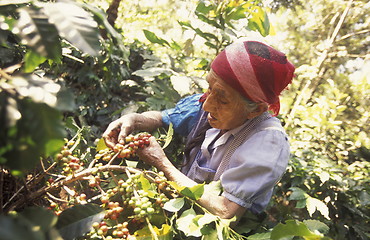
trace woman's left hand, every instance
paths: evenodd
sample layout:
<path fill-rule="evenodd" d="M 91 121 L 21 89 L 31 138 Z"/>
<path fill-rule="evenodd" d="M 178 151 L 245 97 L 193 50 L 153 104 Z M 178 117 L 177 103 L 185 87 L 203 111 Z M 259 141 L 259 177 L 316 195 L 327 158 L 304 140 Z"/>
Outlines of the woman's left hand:
<path fill-rule="evenodd" d="M 149 140 L 150 141 L 149 145 L 143 148 L 141 148 L 137 149 L 137 153 L 140 159 L 146 163 L 155 167 L 159 170 L 161 170 L 161 166 L 163 165 L 163 161 L 169 161 L 166 156 L 162 148 L 156 140 L 155 137 L 150 137 Z"/>

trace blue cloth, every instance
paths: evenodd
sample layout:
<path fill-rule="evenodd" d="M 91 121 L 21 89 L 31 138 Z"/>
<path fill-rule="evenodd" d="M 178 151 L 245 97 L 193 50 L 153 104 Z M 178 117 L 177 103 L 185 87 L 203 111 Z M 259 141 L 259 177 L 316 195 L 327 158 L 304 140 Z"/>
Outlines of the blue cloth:
<path fill-rule="evenodd" d="M 190 132 L 196 122 L 199 112 L 201 108 L 201 104 L 199 100 L 202 94 L 196 94 L 184 98 L 179 101 L 174 108 L 162 111 L 162 121 L 164 125 L 168 127 L 171 122 L 173 124 L 174 132 L 183 136 L 187 136 Z"/>

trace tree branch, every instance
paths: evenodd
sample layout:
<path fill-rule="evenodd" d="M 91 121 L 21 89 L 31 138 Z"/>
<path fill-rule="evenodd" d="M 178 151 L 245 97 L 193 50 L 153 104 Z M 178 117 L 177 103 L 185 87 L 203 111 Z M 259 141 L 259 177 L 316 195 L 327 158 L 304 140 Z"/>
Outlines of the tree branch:
<path fill-rule="evenodd" d="M 36 191 L 31 193 L 25 197 L 15 202 L 9 207 L 9 211 L 13 210 L 27 201 L 31 201 L 47 193 L 48 192 L 61 188 L 61 187 L 82 179 L 87 176 L 89 176 L 98 173 L 96 172 L 114 171 L 118 171 L 122 172 L 129 171 L 133 173 L 143 173 L 143 171 L 135 168 L 125 166 L 111 165 L 104 165 L 104 166 L 89 168 L 82 171 L 73 175 L 71 175 L 60 181 L 52 183 L 50 186 L 45 186 Z"/>
<path fill-rule="evenodd" d="M 333 44 L 338 34 L 351 7 L 353 0 L 350 0 L 347 5 L 340 18 L 333 32 L 328 40 L 328 43 L 326 47 L 322 52 L 318 58 L 316 66 L 316 71 L 317 75 L 316 78 L 307 80 L 306 84 L 304 86 L 298 95 L 295 102 L 293 106 L 287 114 L 286 126 L 288 127 L 292 122 L 297 108 L 301 105 L 305 105 L 312 97 L 317 87 L 322 79 L 323 73 L 326 72 L 326 69 L 322 69 L 324 63 L 328 57 L 329 51 L 333 46 Z"/>

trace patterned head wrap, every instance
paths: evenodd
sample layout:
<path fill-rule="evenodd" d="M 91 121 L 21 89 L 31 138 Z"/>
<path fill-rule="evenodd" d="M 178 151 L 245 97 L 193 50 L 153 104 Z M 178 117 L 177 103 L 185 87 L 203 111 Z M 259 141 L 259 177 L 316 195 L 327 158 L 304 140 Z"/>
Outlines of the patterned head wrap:
<path fill-rule="evenodd" d="M 216 74 L 231 87 L 238 91 L 241 95 L 254 102 L 264 102 L 269 104 L 269 108 L 274 114 L 274 116 L 278 115 L 280 108 L 280 104 L 279 95 L 287 86 L 292 80 L 295 68 L 287 59 L 283 53 L 263 43 L 255 41 L 247 41 L 243 42 L 236 42 L 226 47 L 212 62 L 211 67 Z"/>

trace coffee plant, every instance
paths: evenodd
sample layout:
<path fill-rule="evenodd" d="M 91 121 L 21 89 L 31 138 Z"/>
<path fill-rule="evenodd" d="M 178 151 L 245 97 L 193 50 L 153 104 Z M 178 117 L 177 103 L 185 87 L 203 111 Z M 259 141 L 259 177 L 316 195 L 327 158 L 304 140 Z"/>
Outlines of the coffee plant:
<path fill-rule="evenodd" d="M 364 97 L 370 88 L 366 76 L 354 85 L 355 81 L 342 71 L 319 71 L 326 75 L 316 79 L 328 79 L 327 84 L 319 84 L 315 96 L 325 92 L 325 96 L 314 97 L 308 104 L 302 104 L 295 109 L 294 122 L 286 121 L 286 128 L 291 137 L 292 153 L 288 170 L 278 185 L 269 206 L 261 216 L 245 214 L 236 228 L 229 228 L 232 219 L 226 220 L 213 215 L 196 202 L 206 190 L 218 194 L 223 190 L 218 182 L 197 185 L 191 188 L 184 188 L 166 179 L 161 172 L 142 163 L 134 151 L 147 145 L 146 140 L 152 134 L 162 143 L 167 155 L 176 163 L 181 162 L 184 139 L 175 137 L 170 128 L 167 133 L 135 133 L 111 149 L 106 147 L 103 140 L 95 141 L 109 122 L 121 114 L 134 111 L 158 110 L 172 107 L 183 95 L 172 85 L 177 76 L 182 82 L 184 74 L 194 86 L 189 93 L 198 93 L 200 89 L 194 76 L 202 76 L 214 54 L 239 37 L 246 36 L 251 29 L 265 36 L 271 32 L 269 19 L 260 1 L 199 1 L 193 14 L 203 27 L 190 20 L 177 22 L 183 30 L 193 32 L 194 36 L 183 43 L 179 39 L 142 29 L 150 45 L 137 41 L 126 45 L 124 32 L 111 26 L 103 10 L 82 2 L 55 1 L 5 0 L 0 3 L 0 173 L 0 240 L 86 239 L 330 239 L 369 239 L 369 233 L 369 153 L 369 143 L 366 132 L 368 116 L 366 109 L 368 99 Z M 300 33 L 285 43 L 299 42 L 289 56 L 297 58 L 294 64 L 316 62 L 316 43 L 309 32 L 306 43 Z M 354 57 L 367 50 L 356 50 L 356 46 L 367 47 L 360 39 L 354 42 L 351 34 L 343 27 L 340 41 Z M 357 19 L 368 19 L 365 13 L 368 8 L 357 1 L 351 6 L 347 26 L 359 27 Z M 297 69 L 298 81 L 294 82 L 303 87 L 303 82 L 314 80 L 310 73 L 312 69 L 304 65 Z M 334 23 L 341 9 L 327 5 L 334 14 L 324 14 L 323 29 L 326 36 L 330 22 Z M 339 69 L 334 65 L 347 66 L 342 61 L 327 59 L 328 69 Z M 152 52 L 168 50 L 171 62 L 156 56 Z M 296 97 L 281 98 L 284 106 L 292 106 Z M 205 41 L 201 48 L 192 45 L 198 36 Z M 289 24 L 278 23 L 290 27 L 301 18 L 296 16 Z M 326 56 L 342 58 L 343 54 L 333 52 Z M 357 35 L 367 33 L 366 24 L 360 24 L 366 30 L 359 30 Z M 293 92 L 302 95 L 293 83 Z M 304 18 L 303 25 L 311 23 Z M 238 24 L 246 19 L 248 24 Z M 324 35 L 316 32 L 317 24 L 314 36 Z M 336 72 L 341 76 L 331 75 Z"/>
<path fill-rule="evenodd" d="M 61 236 L 65 239 L 71 239 L 78 237 L 85 239 L 141 239 L 151 235 L 155 239 L 171 239 L 173 235 L 184 236 L 198 236 L 211 234 L 209 227 L 217 222 L 223 226 L 218 234 L 226 234 L 224 232 L 236 239 L 243 238 L 227 226 L 229 222 L 212 215 L 196 203 L 204 190 L 204 184 L 191 188 L 183 188 L 167 180 L 163 173 L 149 166 L 138 167 L 140 163 L 135 151 L 148 145 L 151 134 L 147 133 L 139 133 L 127 136 L 124 141 L 115 145 L 113 149 L 106 147 L 103 139 L 99 140 L 94 154 L 81 154 L 78 148 L 79 142 L 74 140 L 67 141 L 61 150 L 48 164 L 46 174 L 51 177 L 47 178 L 46 199 L 49 203 L 49 208 L 57 214 L 61 219 L 68 218 L 77 213 L 71 211 L 74 207 L 94 205 L 98 209 L 96 213 L 79 221 L 72 220 L 78 227 L 69 226 L 59 229 Z M 198 227 L 194 229 L 195 223 L 188 222 L 190 216 L 198 216 Z M 89 229 L 80 236 L 81 232 L 70 229 Z M 175 231 L 174 226 L 179 226 Z"/>

